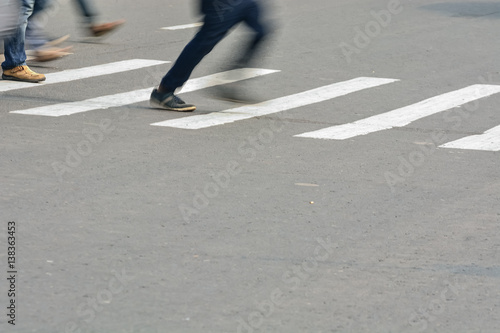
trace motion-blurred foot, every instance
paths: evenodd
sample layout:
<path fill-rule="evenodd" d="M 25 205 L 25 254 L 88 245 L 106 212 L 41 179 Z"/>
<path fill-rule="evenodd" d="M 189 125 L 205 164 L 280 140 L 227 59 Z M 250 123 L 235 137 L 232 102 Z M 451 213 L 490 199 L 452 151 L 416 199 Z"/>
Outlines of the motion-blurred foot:
<path fill-rule="evenodd" d="M 66 41 L 70 36 L 69 34 L 68 34 L 61 37 L 52 39 L 45 44 L 44 47 L 54 47 Z"/>
<path fill-rule="evenodd" d="M 212 88 L 209 92 L 213 98 L 220 100 L 227 101 L 235 103 L 248 104 L 255 104 L 260 102 L 254 97 L 240 89 L 234 87 L 221 85 L 222 86 L 216 86 Z"/>
<path fill-rule="evenodd" d="M 67 52 L 72 49 L 71 45 L 70 47 L 62 48 L 53 48 L 41 49 L 35 50 L 33 60 L 39 62 L 45 62 L 55 60 L 68 55 L 72 53 Z"/>
<path fill-rule="evenodd" d="M 109 33 L 115 30 L 125 23 L 125 20 L 121 19 L 123 20 L 119 20 L 112 22 L 93 25 L 90 28 L 90 30 L 91 36 L 96 37 L 100 37 Z"/>

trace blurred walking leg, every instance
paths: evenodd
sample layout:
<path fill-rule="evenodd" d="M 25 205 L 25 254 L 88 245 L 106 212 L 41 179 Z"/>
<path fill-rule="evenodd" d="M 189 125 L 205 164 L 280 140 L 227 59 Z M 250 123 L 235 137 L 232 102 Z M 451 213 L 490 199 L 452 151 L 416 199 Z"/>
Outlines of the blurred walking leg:
<path fill-rule="evenodd" d="M 57 48 L 54 46 L 68 39 L 69 35 L 64 36 L 52 41 L 49 40 L 44 31 L 44 25 L 39 21 L 42 21 L 44 10 L 50 5 L 52 0 L 36 0 L 32 15 L 29 17 L 25 37 L 26 49 L 34 50 L 34 60 L 40 62 L 51 61 L 60 58 L 69 54 L 68 52 L 72 47 L 61 48 Z"/>
<path fill-rule="evenodd" d="M 0 0 L 0 39 L 10 36 L 14 33 L 18 24 L 19 20 L 19 9 L 20 5 L 19 0 Z"/>
<path fill-rule="evenodd" d="M 181 53 L 173 66 L 163 78 L 158 88 L 153 90 L 150 100 L 150 103 L 155 106 L 174 111 L 193 111 L 196 107 L 193 105 L 187 104 L 174 94 L 176 89 L 182 86 L 189 78 L 194 69 L 209 52 L 226 36 L 230 29 L 240 22 L 244 22 L 255 31 L 255 35 L 236 66 L 244 66 L 250 62 L 254 56 L 258 46 L 266 35 L 266 31 L 260 21 L 260 6 L 256 0 L 240 0 L 235 3 L 231 0 L 220 0 L 216 3 L 211 0 L 201 0 L 201 6 L 204 16 L 204 24 L 194 38 L 189 42 Z"/>
<path fill-rule="evenodd" d="M 97 25 L 96 20 L 98 13 L 92 0 L 76 0 L 76 2 L 84 19 L 84 24 L 89 27 L 91 36 L 98 37 L 102 36 L 109 33 L 113 31 L 122 25 L 126 20 L 119 20 L 111 22 L 98 24 Z"/>
<path fill-rule="evenodd" d="M 21 0 L 20 17 L 20 21 L 13 35 L 4 40 L 5 60 L 2 64 L 2 68 L 3 72 L 2 77 L 5 80 L 12 80 L 30 82 L 39 82 L 45 80 L 45 75 L 33 72 L 26 64 L 25 39 L 25 35 L 28 19 L 32 14 L 37 0 Z"/>
<path fill-rule="evenodd" d="M 241 57 L 236 63 L 235 67 L 241 67 L 239 68 L 247 67 L 254 61 L 257 53 L 261 47 L 263 42 L 268 34 L 268 28 L 263 24 L 262 19 L 262 8 L 257 2 L 253 1 L 253 3 L 249 5 L 248 9 L 245 12 L 244 23 L 248 26 L 254 31 L 254 35 L 251 39 Z"/>

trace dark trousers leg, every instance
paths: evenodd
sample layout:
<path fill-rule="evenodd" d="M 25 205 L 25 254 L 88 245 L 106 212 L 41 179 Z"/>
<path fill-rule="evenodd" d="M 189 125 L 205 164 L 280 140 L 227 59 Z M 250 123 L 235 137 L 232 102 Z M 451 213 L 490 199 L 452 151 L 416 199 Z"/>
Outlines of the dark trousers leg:
<path fill-rule="evenodd" d="M 255 33 L 253 37 L 248 44 L 246 49 L 238 61 L 236 67 L 242 68 L 244 67 L 248 67 L 252 61 L 255 57 L 263 42 L 268 34 L 268 29 L 262 22 L 262 17 L 261 8 L 257 2 L 254 2 L 248 9 L 245 14 L 244 20 L 245 24 L 251 28 Z"/>
<path fill-rule="evenodd" d="M 243 65 L 249 62 L 266 33 L 264 26 L 260 23 L 260 8 L 255 0 L 241 0 L 237 3 L 222 13 L 214 7 L 207 6 L 205 13 L 204 24 L 200 30 L 193 39 L 184 49 L 171 69 L 163 78 L 160 85 L 163 91 L 173 92 L 184 84 L 189 78 L 193 70 L 199 63 L 225 36 L 232 27 L 241 22 L 244 22 L 253 29 L 256 33 L 245 53 L 240 61 Z"/>
<path fill-rule="evenodd" d="M 84 18 L 85 22 L 85 23 L 90 24 L 94 23 L 95 17 L 97 16 L 97 12 L 94 7 L 92 0 L 76 0 L 76 3 L 80 11 Z"/>
<path fill-rule="evenodd" d="M 235 23 L 231 24 L 228 22 L 220 22 L 207 15 L 204 24 L 200 30 L 190 42 L 186 46 L 181 53 L 174 65 L 164 77 L 161 82 L 162 88 L 166 91 L 173 92 L 184 84 L 189 78 L 194 69 L 207 54 L 211 52 L 214 47 L 222 40 L 229 30 Z"/>

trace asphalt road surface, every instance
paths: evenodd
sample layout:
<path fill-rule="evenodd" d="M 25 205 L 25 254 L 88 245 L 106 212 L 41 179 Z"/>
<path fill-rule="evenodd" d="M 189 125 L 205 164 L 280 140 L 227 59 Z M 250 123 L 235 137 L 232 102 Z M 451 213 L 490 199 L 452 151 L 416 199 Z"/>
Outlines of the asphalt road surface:
<path fill-rule="evenodd" d="M 71 2 L 63 1 L 47 14 L 47 31 L 54 36 L 70 33 L 74 54 L 51 63 L 29 63 L 32 69 L 48 75 L 46 83 L 25 85 L 0 80 L 0 133 L 1 139 L 0 276 L 1 332 L 104 332 L 108 333 L 207 332 L 500 332 L 500 111 L 500 72 L 499 55 L 500 3 L 492 1 L 346 0 L 267 0 L 267 18 L 275 28 L 256 67 L 234 76 L 223 72 L 228 60 L 239 50 L 247 32 L 241 25 L 197 67 L 180 96 L 199 107 L 192 115 L 149 108 L 149 94 L 196 31 L 199 18 L 190 0 L 97 1 L 101 21 L 125 18 L 128 24 L 105 40 L 87 39 Z M 239 88 L 262 102 L 251 106 L 213 100 L 211 86 L 225 83 Z"/>

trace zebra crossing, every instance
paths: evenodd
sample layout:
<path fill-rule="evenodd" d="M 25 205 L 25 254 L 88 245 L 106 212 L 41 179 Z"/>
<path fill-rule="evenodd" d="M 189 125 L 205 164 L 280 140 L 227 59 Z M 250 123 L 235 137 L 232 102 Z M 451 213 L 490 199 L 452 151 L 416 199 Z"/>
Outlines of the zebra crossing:
<path fill-rule="evenodd" d="M 483 134 L 470 136 L 447 143 L 440 146 L 442 148 L 468 149 L 471 150 L 496 151 L 500 151 L 500 126 L 497 126 L 484 132 Z"/>
<path fill-rule="evenodd" d="M 130 60 L 120 61 L 106 64 L 58 72 L 44 75 L 46 76 L 46 81 L 42 84 L 36 84 L 23 82 L 9 81 L 2 81 L 0 85 L 0 92 L 29 88 L 34 88 L 54 84 L 68 82 L 100 76 L 113 74 L 163 64 L 170 63 L 170 61 L 147 60 L 143 59 L 132 59 Z"/>
<path fill-rule="evenodd" d="M 360 77 L 323 86 L 295 94 L 259 103 L 201 115 L 189 115 L 180 118 L 157 122 L 149 125 L 160 127 L 166 127 L 190 130 L 204 129 L 307 106 L 368 89 L 397 82 L 401 80 L 391 78 Z M 477 84 L 438 95 L 407 106 L 349 123 L 329 127 L 294 135 L 297 139 L 302 138 L 330 140 L 344 140 L 377 132 L 406 126 L 417 120 L 458 107 L 470 102 L 500 93 L 500 85 Z M 33 108 L 9 111 L 13 114 L 54 117 L 68 116 L 79 113 L 124 106 L 147 101 L 152 88 L 147 88 L 88 99 Z M 0 81 L 0 93 L 21 89 L 34 89 L 38 87 L 124 72 L 132 70 L 171 63 L 167 61 L 140 59 L 132 59 L 105 64 L 63 71 L 46 75 L 47 82 L 40 84 L 6 81 Z M 190 79 L 182 89 L 181 94 L 211 87 L 278 73 L 280 70 L 251 68 L 216 73 L 197 78 Z M 500 126 L 496 126 L 478 135 L 473 135 L 443 144 L 439 148 L 490 151 L 500 151 Z"/>
<path fill-rule="evenodd" d="M 368 88 L 390 83 L 397 81 L 392 79 L 381 79 L 375 78 L 364 77 L 329 85 L 297 94 L 272 100 L 254 105 L 246 106 L 206 115 L 202 115 L 172 120 L 153 124 L 151 125 L 191 129 L 197 129 L 215 126 L 255 117 L 267 115 L 324 101 Z"/>
<path fill-rule="evenodd" d="M 301 137 L 342 140 L 379 131 L 390 129 L 396 127 L 402 127 L 422 118 L 463 105 L 472 101 L 492 95 L 500 92 L 500 86 L 490 85 L 475 85 L 447 93 L 401 108 L 385 113 L 351 123 L 327 128 L 312 132 L 304 133 L 296 136 Z"/>
<path fill-rule="evenodd" d="M 50 116 L 55 117 L 72 115 L 78 113 L 102 109 L 107 109 L 113 107 L 118 107 L 141 102 L 148 101 L 152 88 L 146 88 L 137 90 L 94 98 L 81 101 L 72 102 L 46 106 L 23 110 L 11 111 L 13 113 L 29 115 Z M 182 90 L 184 93 L 198 90 L 218 85 L 230 83 L 240 80 L 247 79 L 276 72 L 276 70 L 256 69 L 250 69 L 246 70 L 236 70 L 219 73 L 189 80 Z"/>

